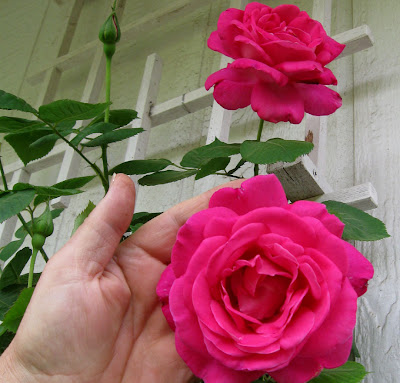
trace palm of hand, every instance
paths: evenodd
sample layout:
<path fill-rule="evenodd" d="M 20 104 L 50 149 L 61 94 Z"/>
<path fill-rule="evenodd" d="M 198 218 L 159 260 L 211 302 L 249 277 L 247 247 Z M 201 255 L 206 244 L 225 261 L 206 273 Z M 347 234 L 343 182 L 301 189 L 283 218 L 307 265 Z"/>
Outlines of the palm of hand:
<path fill-rule="evenodd" d="M 176 353 L 174 343 L 174 335 L 164 318 L 155 292 L 157 282 L 165 266 L 142 249 L 127 243 L 121 246 L 102 274 L 93 278 L 84 280 L 64 270 L 69 266 L 64 264 L 67 256 L 55 258 L 43 275 L 41 285 L 46 285 L 45 289 L 38 290 L 35 297 L 38 310 L 30 310 L 27 314 L 36 320 L 37 326 L 21 327 L 22 332 L 16 340 L 30 338 L 31 342 L 16 346 L 21 352 L 24 362 L 46 376 L 57 377 L 57 382 L 156 382 L 187 382 L 191 376 L 190 371 Z M 51 307 L 52 315 L 45 314 L 43 306 Z M 44 336 L 50 330 L 52 335 Z"/>

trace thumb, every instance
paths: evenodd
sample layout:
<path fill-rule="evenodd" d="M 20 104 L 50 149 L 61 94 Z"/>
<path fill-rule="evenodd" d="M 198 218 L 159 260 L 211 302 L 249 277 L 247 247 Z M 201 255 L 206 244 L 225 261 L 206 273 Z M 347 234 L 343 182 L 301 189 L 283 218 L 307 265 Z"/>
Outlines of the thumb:
<path fill-rule="evenodd" d="M 67 252 L 69 257 L 73 257 L 76 263 L 73 267 L 78 267 L 80 271 L 92 276 L 102 272 L 113 256 L 122 236 L 128 228 L 132 218 L 135 201 L 135 188 L 132 180 L 127 176 L 123 174 L 117 174 L 111 183 L 109 191 L 103 199 L 79 228 L 61 251 L 61 253 Z"/>

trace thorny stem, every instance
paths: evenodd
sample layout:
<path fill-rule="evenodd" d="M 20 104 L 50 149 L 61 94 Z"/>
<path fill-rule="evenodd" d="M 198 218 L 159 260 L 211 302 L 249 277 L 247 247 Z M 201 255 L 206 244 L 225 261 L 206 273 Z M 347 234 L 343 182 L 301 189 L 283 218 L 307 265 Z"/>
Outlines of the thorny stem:
<path fill-rule="evenodd" d="M 62 135 L 59 133 L 55 126 L 40 118 L 38 114 L 36 114 L 37 117 L 52 129 L 55 134 L 68 145 L 86 162 L 89 164 L 89 165 L 99 177 L 106 192 L 108 189 L 108 183 L 105 177 L 99 168 L 96 164 L 91 162 L 79 149 Z"/>
<path fill-rule="evenodd" d="M 260 119 L 260 121 L 258 129 L 257 138 L 256 140 L 259 141 L 261 140 L 262 131 L 263 131 L 264 120 Z M 259 173 L 259 166 L 258 164 L 254 164 L 254 176 L 257 176 Z"/>

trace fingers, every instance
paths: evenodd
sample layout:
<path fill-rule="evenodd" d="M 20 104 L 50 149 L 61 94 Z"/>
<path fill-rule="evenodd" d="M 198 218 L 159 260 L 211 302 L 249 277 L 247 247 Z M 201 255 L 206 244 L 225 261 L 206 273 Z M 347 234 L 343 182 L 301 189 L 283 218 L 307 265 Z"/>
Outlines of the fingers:
<path fill-rule="evenodd" d="M 70 240 L 62 250 L 62 253 L 69 252 L 76 262 L 75 267 L 91 276 L 103 271 L 105 267 L 113 256 L 122 236 L 128 227 L 131 221 L 134 208 L 135 198 L 135 188 L 131 179 L 127 176 L 122 174 L 118 174 L 110 186 L 108 193 L 79 228 Z"/>
<path fill-rule="evenodd" d="M 236 180 L 223 185 L 218 186 L 189 200 L 183 202 L 171 208 L 164 213 L 148 222 L 140 228 L 125 241 L 122 245 L 124 248 L 129 247 L 139 247 L 162 262 L 166 264 L 170 262 L 172 248 L 175 242 L 177 233 L 180 227 L 185 223 L 188 218 L 199 211 L 206 209 L 208 206 L 210 198 L 216 190 L 226 187 L 231 187 L 238 188 L 244 180 Z"/>

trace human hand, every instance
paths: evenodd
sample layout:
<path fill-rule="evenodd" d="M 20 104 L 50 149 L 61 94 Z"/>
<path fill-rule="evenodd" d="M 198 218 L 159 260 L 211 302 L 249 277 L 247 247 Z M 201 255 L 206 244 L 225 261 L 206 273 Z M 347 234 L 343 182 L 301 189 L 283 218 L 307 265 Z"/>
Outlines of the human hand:
<path fill-rule="evenodd" d="M 176 206 L 144 225 L 129 238 L 120 244 L 120 239 L 130 223 L 134 207 L 134 185 L 128 176 L 117 175 L 107 195 L 62 249 L 50 259 L 43 272 L 15 338 L 0 359 L 0 376 L 9 383 L 19 382 L 30 383 L 93 383 L 187 382 L 194 377 L 175 350 L 174 334 L 170 329 L 162 313 L 156 292 L 156 286 L 161 274 L 170 260 L 171 251 L 178 230 L 191 215 L 207 207 L 212 190 Z M 238 186 L 241 181 L 235 181 L 228 186 Z"/>

